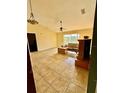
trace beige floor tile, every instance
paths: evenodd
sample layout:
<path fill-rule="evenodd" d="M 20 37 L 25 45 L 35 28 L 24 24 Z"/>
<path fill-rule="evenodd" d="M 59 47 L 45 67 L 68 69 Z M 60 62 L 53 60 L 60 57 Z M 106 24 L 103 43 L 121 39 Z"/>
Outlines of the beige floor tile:
<path fill-rule="evenodd" d="M 64 92 L 67 93 L 85 93 L 86 91 L 82 88 L 81 87 L 74 84 L 75 83 L 70 83 L 66 91 Z"/>
<path fill-rule="evenodd" d="M 51 86 L 44 92 L 47 93 L 60 93 L 52 87 Z"/>
<path fill-rule="evenodd" d="M 41 76 L 43 76 L 47 74 L 51 71 L 50 68 L 46 67 L 42 67 L 44 68 L 37 68 L 40 70 L 38 71 Z"/>
<path fill-rule="evenodd" d="M 36 92 L 39 93 L 44 93 L 49 86 L 50 85 L 46 84 L 48 83 L 42 80 L 41 79 L 38 83 L 37 81 L 36 88 Z"/>
<path fill-rule="evenodd" d="M 70 84 L 69 85 L 66 91 L 64 92 L 67 93 L 75 93 L 76 92 L 75 87 L 76 86 L 72 83 Z"/>
<path fill-rule="evenodd" d="M 35 82 L 39 81 L 42 77 L 36 72 L 34 73 L 33 74 L 34 80 Z"/>
<path fill-rule="evenodd" d="M 57 79 L 52 83 L 52 87 L 53 87 L 58 91 L 60 92 L 58 93 L 64 93 L 64 92 L 68 86 L 68 84 L 69 84 L 67 80 L 66 80 L 61 77 Z"/>
<path fill-rule="evenodd" d="M 31 53 L 31 62 L 33 70 L 33 71 L 35 82 L 37 93 L 86 93 L 88 77 L 88 71 L 81 68 L 75 66 L 75 59 L 74 57 L 70 57 L 70 53 L 68 56 L 68 54 L 64 55 L 60 54 L 57 53 L 57 49 L 52 49 L 47 51 L 43 51 L 35 52 Z"/>
<path fill-rule="evenodd" d="M 50 72 L 46 75 L 43 77 L 47 82 L 51 84 L 59 75 L 55 72 L 52 71 Z"/>

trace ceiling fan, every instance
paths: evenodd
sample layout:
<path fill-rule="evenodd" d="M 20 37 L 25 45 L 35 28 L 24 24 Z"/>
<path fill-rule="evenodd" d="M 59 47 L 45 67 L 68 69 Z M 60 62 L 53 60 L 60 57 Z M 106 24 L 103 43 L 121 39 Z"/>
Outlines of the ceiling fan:
<path fill-rule="evenodd" d="M 63 22 L 64 21 L 60 20 L 60 29 L 59 27 L 60 31 L 62 31 L 66 28 L 63 28 Z"/>
<path fill-rule="evenodd" d="M 32 9 L 32 5 L 31 0 L 29 0 L 30 5 L 30 9 L 31 13 L 30 11 L 30 16 L 27 20 L 27 22 L 33 25 L 40 23 L 35 19 Z"/>

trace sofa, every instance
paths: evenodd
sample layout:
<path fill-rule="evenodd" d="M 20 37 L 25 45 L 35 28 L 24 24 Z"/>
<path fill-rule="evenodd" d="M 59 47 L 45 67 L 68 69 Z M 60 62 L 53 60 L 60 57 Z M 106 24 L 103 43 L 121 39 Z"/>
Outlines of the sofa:
<path fill-rule="evenodd" d="M 77 53 L 78 51 L 78 43 L 68 43 L 67 48 L 68 51 L 72 51 Z"/>

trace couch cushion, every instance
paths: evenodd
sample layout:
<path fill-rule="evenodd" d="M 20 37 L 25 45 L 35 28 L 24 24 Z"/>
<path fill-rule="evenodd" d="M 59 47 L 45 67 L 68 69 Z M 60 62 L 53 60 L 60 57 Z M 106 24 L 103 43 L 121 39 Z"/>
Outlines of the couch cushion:
<path fill-rule="evenodd" d="M 78 43 L 68 43 L 68 48 L 78 48 Z"/>

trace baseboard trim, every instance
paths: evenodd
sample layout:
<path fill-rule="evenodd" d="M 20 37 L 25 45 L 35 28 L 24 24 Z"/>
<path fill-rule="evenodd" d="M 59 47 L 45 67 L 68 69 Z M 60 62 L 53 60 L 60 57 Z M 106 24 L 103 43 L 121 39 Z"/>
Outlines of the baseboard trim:
<path fill-rule="evenodd" d="M 46 51 L 57 48 L 58 47 L 53 47 L 51 48 L 50 48 L 42 50 L 38 50 L 38 52 L 42 52 Z"/>

